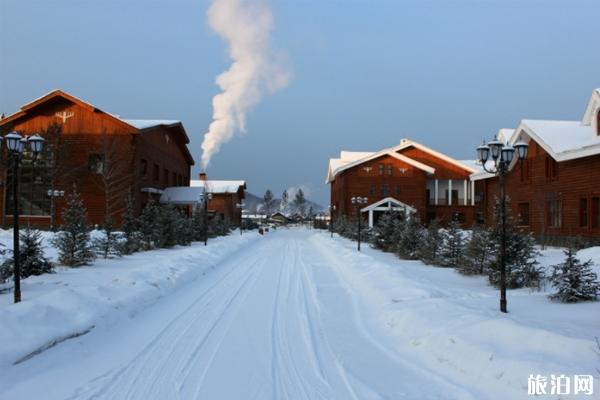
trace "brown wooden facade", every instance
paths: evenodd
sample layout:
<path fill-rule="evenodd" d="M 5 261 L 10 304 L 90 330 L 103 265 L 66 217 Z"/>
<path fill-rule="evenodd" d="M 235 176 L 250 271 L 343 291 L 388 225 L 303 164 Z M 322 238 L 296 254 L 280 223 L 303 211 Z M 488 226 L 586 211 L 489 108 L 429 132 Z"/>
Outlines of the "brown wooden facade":
<path fill-rule="evenodd" d="M 513 217 L 518 220 L 522 226 L 542 238 L 554 237 L 559 238 L 578 236 L 589 238 L 600 239 L 600 154 L 561 162 L 555 161 L 539 144 L 532 140 L 529 144 L 529 152 L 525 161 L 516 163 L 513 169 L 506 175 L 506 193 L 510 200 L 510 207 Z M 480 181 L 477 186 L 483 195 L 482 211 L 485 215 L 486 222 L 490 225 L 494 223 L 494 207 L 499 191 L 499 183 L 497 178 L 491 178 Z"/>
<path fill-rule="evenodd" d="M 46 228 L 50 226 L 53 207 L 58 224 L 62 223 L 61 214 L 66 202 L 66 196 L 74 185 L 81 194 L 90 224 L 102 224 L 108 215 L 118 227 L 125 208 L 127 194 L 131 189 L 137 213 L 153 194 L 168 186 L 189 186 L 191 167 L 194 161 L 187 148 L 189 140 L 181 123 L 177 121 L 159 121 L 149 123 L 137 120 L 133 123 L 105 112 L 63 91 L 56 90 L 22 107 L 20 111 L 0 121 L 0 129 L 5 133 L 14 130 L 23 135 L 38 133 L 45 137 L 47 151 L 53 148 L 52 153 L 45 153 L 32 166 L 32 180 L 20 184 L 21 221 Z M 0 214 L 3 225 L 11 224 L 12 208 L 7 206 L 13 197 L 8 194 L 10 169 L 4 168 L 2 172 L 2 195 L 0 199 Z M 49 198 L 46 192 L 50 189 L 66 192 L 64 197 Z M 55 179 L 50 179 L 48 170 L 56 173 Z M 51 158 L 57 159 L 53 165 Z M 52 138 L 50 132 L 56 133 Z"/>
<path fill-rule="evenodd" d="M 454 218 L 469 226 L 474 223 L 476 209 L 474 205 L 473 190 L 469 178 L 474 170 L 459 162 L 416 143 L 403 140 L 403 145 L 362 158 L 346 167 L 335 169 L 340 172 L 333 171 L 330 163 L 330 174 L 328 178 L 331 188 L 331 205 L 334 219 L 340 216 L 352 217 L 356 215 L 357 210 L 351 201 L 352 197 L 367 197 L 368 204 L 360 206 L 363 210 L 381 201 L 391 198 L 413 209 L 425 223 L 437 218 L 446 223 Z M 375 223 L 380 212 L 369 218 L 369 223 Z M 368 210 L 360 214 L 366 220 Z M 399 159 L 395 154 L 402 155 L 405 159 Z"/>
<path fill-rule="evenodd" d="M 238 204 L 242 204 L 245 198 L 246 183 L 243 181 L 208 181 L 205 173 L 199 173 L 199 182 L 208 182 L 208 192 L 212 194 L 212 198 L 208 204 L 208 208 L 209 214 L 224 220 L 228 221 L 233 224 L 240 224 L 242 217 L 242 208 L 237 207 Z M 228 189 L 223 189 L 225 187 Z"/>

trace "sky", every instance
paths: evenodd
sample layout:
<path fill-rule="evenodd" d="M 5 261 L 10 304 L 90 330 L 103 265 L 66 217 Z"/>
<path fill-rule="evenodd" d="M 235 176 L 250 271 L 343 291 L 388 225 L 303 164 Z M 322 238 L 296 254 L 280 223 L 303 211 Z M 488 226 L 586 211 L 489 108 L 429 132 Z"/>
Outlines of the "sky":
<path fill-rule="evenodd" d="M 375 151 L 398 144 L 407 137 L 458 159 L 474 158 L 475 147 L 502 128 L 514 128 L 521 119 L 580 119 L 592 90 L 600 86 L 600 0 L 268 0 L 274 19 L 271 42 L 292 76 L 287 87 L 266 97 L 247 114 L 246 133 L 231 140 L 213 158 L 206 173 L 213 179 L 246 179 L 249 191 L 261 196 L 268 187 L 278 196 L 287 187 L 303 187 L 309 198 L 327 207 L 330 192 L 325 180 L 329 158 L 338 156 L 341 150 Z M 201 143 L 212 118 L 212 99 L 219 91 L 214 78 L 229 67 L 226 43 L 209 28 L 206 16 L 208 0 L 52 0 L 0 0 L 0 112 L 11 115 L 22 105 L 57 87 L 123 118 L 181 119 L 191 140 L 190 150 L 196 161 L 193 176 L 200 171 Z"/>

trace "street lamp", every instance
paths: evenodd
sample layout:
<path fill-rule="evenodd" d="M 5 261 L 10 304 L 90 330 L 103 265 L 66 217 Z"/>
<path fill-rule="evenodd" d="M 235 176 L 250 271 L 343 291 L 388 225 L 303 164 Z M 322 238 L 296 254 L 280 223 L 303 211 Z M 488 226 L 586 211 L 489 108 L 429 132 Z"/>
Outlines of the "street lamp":
<path fill-rule="evenodd" d="M 522 162 L 527 157 L 528 143 L 521 141 L 512 146 L 495 139 L 486 145 L 485 142 L 477 148 L 477 152 L 478 160 L 486 172 L 493 174 L 499 178 L 501 209 L 501 218 L 500 281 L 500 311 L 507 314 L 506 283 L 506 200 L 505 177 L 516 152 L 518 160 Z M 491 165 L 488 165 L 488 161 L 492 161 Z"/>
<path fill-rule="evenodd" d="M 240 218 L 239 223 L 240 235 L 242 235 L 243 226 L 242 223 L 243 222 L 242 220 L 243 208 L 245 207 L 245 203 L 243 202 L 239 203 L 236 203 L 236 208 L 240 210 Z"/>
<path fill-rule="evenodd" d="M 361 237 L 361 221 L 360 210 L 360 206 L 364 204 L 367 204 L 369 198 L 365 197 L 352 197 L 351 200 L 352 203 L 355 207 L 357 215 L 358 223 L 358 251 L 360 251 Z"/>
<path fill-rule="evenodd" d="M 5 140 L 7 148 L 12 160 L 13 218 L 13 249 L 14 271 L 14 302 L 17 303 L 21 301 L 20 275 L 20 263 L 19 212 L 18 189 L 18 170 L 27 142 L 35 158 L 43 150 L 44 140 L 39 134 L 30 135 L 29 138 L 21 136 L 17 131 L 12 131 L 3 138 L 0 138 L 0 145 Z"/>
<path fill-rule="evenodd" d="M 208 233 L 208 202 L 213 199 L 212 198 L 212 193 L 205 193 L 203 197 L 204 207 L 204 243 L 206 247 L 207 245 Z"/>
<path fill-rule="evenodd" d="M 334 205 L 330 205 L 329 208 L 330 214 L 329 223 L 331 238 L 333 238 L 333 214 L 336 209 L 336 206 Z"/>

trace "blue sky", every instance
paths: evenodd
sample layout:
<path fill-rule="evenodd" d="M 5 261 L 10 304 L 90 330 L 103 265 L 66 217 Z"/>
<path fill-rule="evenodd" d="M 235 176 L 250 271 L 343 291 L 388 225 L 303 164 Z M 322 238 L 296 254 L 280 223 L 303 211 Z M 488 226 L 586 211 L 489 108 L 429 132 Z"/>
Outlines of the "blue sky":
<path fill-rule="evenodd" d="M 275 19 L 273 47 L 285 53 L 293 75 L 289 87 L 266 98 L 249 114 L 246 135 L 234 138 L 215 156 L 207 173 L 214 178 L 247 179 L 250 192 L 262 195 L 267 187 L 279 195 L 285 187 L 305 186 L 313 199 L 327 206 L 328 189 L 324 182 L 328 159 L 343 149 L 372 151 L 397 144 L 405 136 L 458 158 L 473 158 L 474 147 L 502 127 L 514 127 L 521 118 L 579 119 L 593 88 L 600 87 L 600 0 L 443 0 L 435 1 L 335 0 L 269 0 Z M 103 0 L 0 0 L 0 112 L 10 114 L 23 104 L 54 88 L 61 88 L 104 109 L 128 118 L 181 119 L 189 134 L 191 154 L 199 161 L 201 140 L 212 117 L 211 98 L 219 91 L 213 79 L 229 66 L 224 44 L 208 27 L 205 15 L 208 1 Z"/>

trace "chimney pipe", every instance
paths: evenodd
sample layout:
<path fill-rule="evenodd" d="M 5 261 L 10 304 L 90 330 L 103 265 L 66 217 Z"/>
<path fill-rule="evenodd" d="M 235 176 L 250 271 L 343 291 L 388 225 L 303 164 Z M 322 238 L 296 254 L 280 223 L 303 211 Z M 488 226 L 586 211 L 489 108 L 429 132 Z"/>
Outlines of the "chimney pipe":
<path fill-rule="evenodd" d="M 199 177 L 200 181 L 206 181 L 206 173 L 204 172 L 200 172 Z"/>

